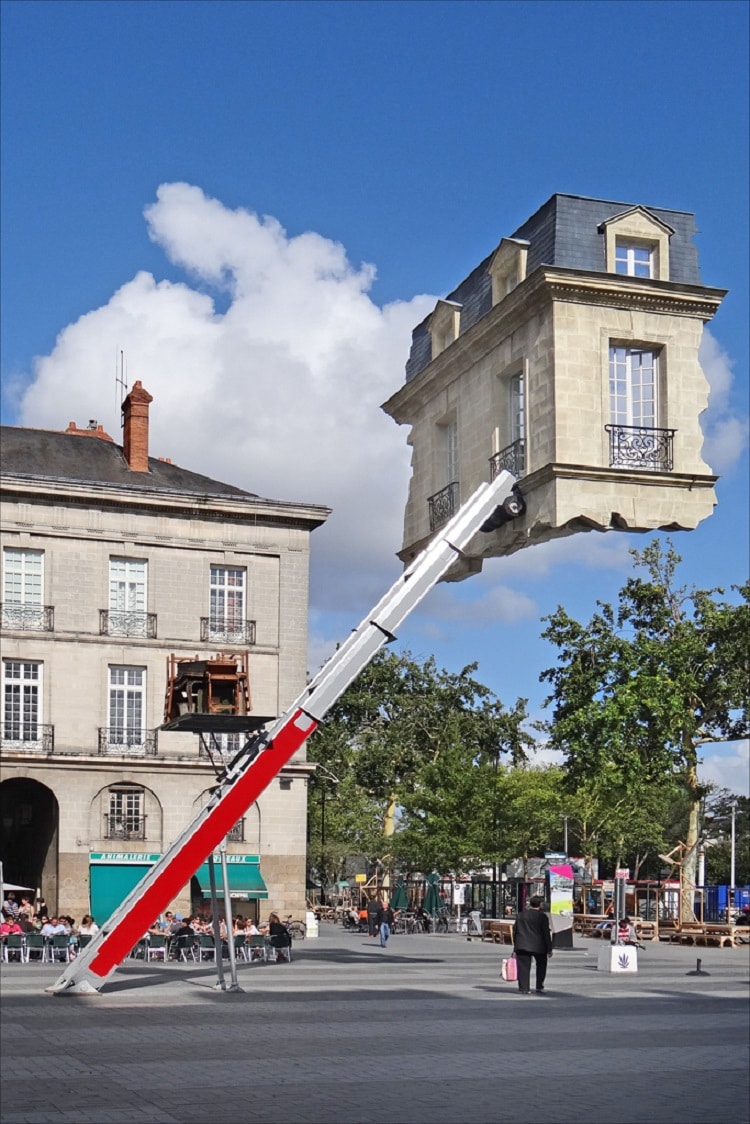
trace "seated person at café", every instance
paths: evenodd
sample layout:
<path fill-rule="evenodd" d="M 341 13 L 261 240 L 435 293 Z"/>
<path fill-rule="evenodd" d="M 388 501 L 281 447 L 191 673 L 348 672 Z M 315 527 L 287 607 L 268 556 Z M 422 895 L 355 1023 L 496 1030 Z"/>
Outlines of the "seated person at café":
<path fill-rule="evenodd" d="M 78 927 L 78 935 L 87 936 L 94 936 L 99 932 L 99 928 L 94 919 L 91 915 L 87 914 L 83 918 L 80 925 Z"/>
<path fill-rule="evenodd" d="M 4 914 L 0 923 L 0 939 L 4 944 L 9 935 L 22 934 L 23 931 L 18 923 L 14 918 L 12 914 Z M 15 959 L 22 960 L 22 950 L 20 949 L 8 950 L 8 957 Z"/>
<path fill-rule="evenodd" d="M 67 934 L 67 930 L 66 925 L 55 916 L 53 916 L 42 926 L 41 933 L 43 937 L 50 939 L 56 935 Z"/>
<path fill-rule="evenodd" d="M 186 918 L 171 935 L 170 948 L 170 959 L 179 959 L 181 951 L 191 948 L 197 936 L 192 924 L 192 918 Z"/>
<path fill-rule="evenodd" d="M 285 950 L 290 948 L 292 942 L 289 932 L 276 913 L 269 914 L 268 933 L 271 946 L 276 950 L 276 961 L 285 962 L 288 958 Z"/>

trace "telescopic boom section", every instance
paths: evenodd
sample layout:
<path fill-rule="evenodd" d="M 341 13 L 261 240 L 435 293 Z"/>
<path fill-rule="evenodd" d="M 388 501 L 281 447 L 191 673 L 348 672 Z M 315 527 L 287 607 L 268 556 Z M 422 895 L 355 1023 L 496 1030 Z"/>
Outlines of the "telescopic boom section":
<path fill-rule="evenodd" d="M 514 495 L 515 479 L 504 471 L 491 482 L 482 484 L 397 580 L 381 600 L 316 675 L 286 713 L 267 729 L 251 737 L 220 778 L 212 798 L 111 916 L 98 933 L 48 990 L 58 994 L 90 994 L 97 991 L 246 811 L 312 733 L 334 703 L 386 642 L 395 639 L 397 628 L 452 565 L 467 544 L 499 508 L 512 512 L 506 502 Z"/>

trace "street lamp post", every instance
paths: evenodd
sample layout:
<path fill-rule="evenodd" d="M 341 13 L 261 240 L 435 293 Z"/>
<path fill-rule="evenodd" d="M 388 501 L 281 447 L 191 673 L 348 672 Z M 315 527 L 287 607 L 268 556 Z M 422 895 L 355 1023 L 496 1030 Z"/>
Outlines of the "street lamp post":
<path fill-rule="evenodd" d="M 567 815 L 563 817 L 564 823 L 564 849 L 565 857 L 568 858 L 568 817 Z"/>
<path fill-rule="evenodd" d="M 736 815 L 737 803 L 735 800 L 731 806 L 731 840 L 730 863 L 730 891 L 729 896 L 730 900 L 729 904 L 730 908 L 733 906 L 735 897 L 736 859 Z"/>
<path fill-rule="evenodd" d="M 339 779 L 326 768 L 318 764 L 315 770 L 320 772 L 322 781 L 321 788 L 321 869 L 320 873 L 321 879 L 321 896 L 325 897 L 325 886 L 323 885 L 326 874 L 325 867 L 326 825 L 326 802 L 327 782 L 330 781 L 337 787 L 339 783 Z"/>

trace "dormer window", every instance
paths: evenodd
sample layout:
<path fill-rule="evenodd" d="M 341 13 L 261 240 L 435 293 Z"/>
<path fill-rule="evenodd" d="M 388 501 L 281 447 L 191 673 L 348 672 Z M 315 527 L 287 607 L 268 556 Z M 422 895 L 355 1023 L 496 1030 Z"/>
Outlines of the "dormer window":
<path fill-rule="evenodd" d="M 525 279 L 528 248 L 529 243 L 520 239 L 505 238 L 501 242 L 492 259 L 489 270 L 492 280 L 492 300 L 493 306 L 498 303 L 518 286 Z"/>
<path fill-rule="evenodd" d="M 615 249 L 615 272 L 623 275 L 646 278 L 652 278 L 654 274 L 654 260 L 657 251 L 652 243 L 641 243 L 616 238 Z"/>
<path fill-rule="evenodd" d="M 461 305 L 451 301 L 440 300 L 437 305 L 430 319 L 429 327 L 432 343 L 432 358 L 434 359 L 448 348 L 457 338 L 459 334 Z"/>
<path fill-rule="evenodd" d="M 648 279 L 669 280 L 669 242 L 674 230 L 643 207 L 634 207 L 605 221 L 599 228 L 605 239 L 605 249 L 606 271 L 626 276 Z"/>

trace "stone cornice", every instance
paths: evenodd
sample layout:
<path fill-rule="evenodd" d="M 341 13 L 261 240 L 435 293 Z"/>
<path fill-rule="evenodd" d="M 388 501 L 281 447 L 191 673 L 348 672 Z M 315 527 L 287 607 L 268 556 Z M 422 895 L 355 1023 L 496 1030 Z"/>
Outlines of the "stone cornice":
<path fill-rule="evenodd" d="M 247 524 L 257 521 L 267 525 L 305 526 L 313 529 L 323 524 L 332 511 L 324 506 L 263 499 L 259 497 L 234 497 L 205 494 L 147 490 L 119 487 L 112 485 L 80 482 L 11 474 L 4 474 L 0 480 L 3 502 L 16 503 L 49 504 L 59 507 L 120 511 L 124 509 L 132 513 L 211 521 L 239 522 Z"/>
<path fill-rule="evenodd" d="M 713 488 L 720 477 L 709 474 L 684 473 L 672 471 L 663 472 L 640 469 L 631 471 L 618 467 L 603 467 L 566 463 L 553 462 L 545 465 L 540 469 L 525 476 L 519 482 L 519 487 L 523 494 L 557 479 L 573 479 L 577 481 L 592 481 L 623 484 L 654 484 L 662 487 L 667 486 L 691 489 L 696 488 Z"/>
<path fill-rule="evenodd" d="M 644 280 L 615 274 L 540 266 L 509 294 L 385 402 L 381 408 L 399 424 L 411 424 L 416 410 L 425 405 L 463 373 L 525 324 L 533 316 L 556 302 L 591 305 L 604 308 L 635 310 L 667 315 L 678 315 L 707 322 L 714 316 L 728 290 L 656 280 Z"/>

